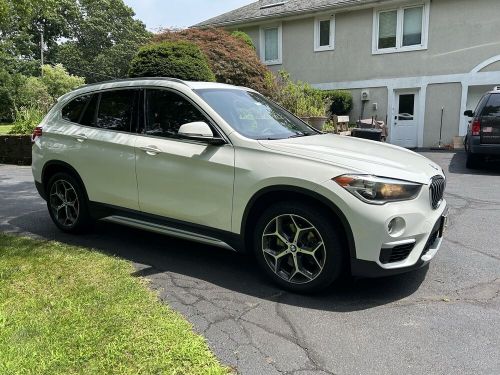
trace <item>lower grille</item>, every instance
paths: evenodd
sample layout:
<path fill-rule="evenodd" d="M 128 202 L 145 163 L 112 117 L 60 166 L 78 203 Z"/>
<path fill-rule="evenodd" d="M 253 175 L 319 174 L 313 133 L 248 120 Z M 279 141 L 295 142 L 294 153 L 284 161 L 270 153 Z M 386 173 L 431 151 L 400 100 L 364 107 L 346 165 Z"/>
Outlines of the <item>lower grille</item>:
<path fill-rule="evenodd" d="M 446 186 L 446 180 L 441 176 L 435 176 L 431 179 L 431 183 L 429 188 L 430 194 L 430 199 L 431 205 L 433 209 L 437 209 L 440 205 L 443 200 L 445 188 Z"/>
<path fill-rule="evenodd" d="M 387 249 L 381 249 L 380 258 L 380 263 L 385 264 L 403 261 L 403 260 L 407 259 L 409 255 L 413 249 L 416 243 L 409 243 L 411 244 L 400 245 L 393 248 Z"/>

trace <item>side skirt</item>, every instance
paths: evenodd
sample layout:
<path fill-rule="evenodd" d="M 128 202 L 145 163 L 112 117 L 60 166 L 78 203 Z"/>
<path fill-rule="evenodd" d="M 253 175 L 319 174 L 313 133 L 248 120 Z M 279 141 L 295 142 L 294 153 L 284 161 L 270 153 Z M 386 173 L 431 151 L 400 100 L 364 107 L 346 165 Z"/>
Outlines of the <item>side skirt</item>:
<path fill-rule="evenodd" d="M 234 251 L 241 252 L 245 251 L 244 245 L 240 235 L 230 232 L 215 229 L 195 224 L 183 222 L 178 220 L 163 217 L 123 208 L 95 202 L 89 202 L 91 214 L 94 219 L 101 220 L 166 235 L 222 248 Z"/>

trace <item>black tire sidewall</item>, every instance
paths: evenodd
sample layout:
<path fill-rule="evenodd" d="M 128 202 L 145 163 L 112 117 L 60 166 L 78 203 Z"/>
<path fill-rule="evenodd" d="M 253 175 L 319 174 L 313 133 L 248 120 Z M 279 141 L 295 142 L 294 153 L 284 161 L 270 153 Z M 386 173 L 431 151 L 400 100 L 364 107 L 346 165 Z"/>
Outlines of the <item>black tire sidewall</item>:
<path fill-rule="evenodd" d="M 347 247 L 341 236 L 337 227 L 335 227 L 334 222 L 325 210 L 318 206 L 305 204 L 294 202 L 280 202 L 271 206 L 263 212 L 261 216 L 257 219 L 252 244 L 254 254 L 261 268 L 267 276 L 283 288 L 296 293 L 309 293 L 318 292 L 329 286 L 339 278 L 346 269 L 346 261 L 347 257 L 346 253 Z M 305 284 L 296 284 L 290 283 L 280 277 L 273 272 L 268 265 L 262 252 L 262 235 L 268 223 L 275 217 L 284 214 L 294 214 L 303 217 L 313 224 L 319 232 L 325 244 L 326 254 L 326 263 L 321 273 L 317 278 L 310 282 Z"/>
<path fill-rule="evenodd" d="M 81 233 L 87 230 L 91 223 L 88 207 L 88 200 L 82 186 L 81 185 L 78 180 L 71 175 L 63 172 L 61 172 L 53 175 L 49 180 L 47 184 L 47 205 L 51 218 L 56 226 L 63 232 L 72 233 Z M 53 184 L 60 180 L 68 181 L 75 189 L 79 202 L 79 216 L 73 226 L 69 227 L 61 225 L 55 217 L 50 204 L 50 192 Z"/>

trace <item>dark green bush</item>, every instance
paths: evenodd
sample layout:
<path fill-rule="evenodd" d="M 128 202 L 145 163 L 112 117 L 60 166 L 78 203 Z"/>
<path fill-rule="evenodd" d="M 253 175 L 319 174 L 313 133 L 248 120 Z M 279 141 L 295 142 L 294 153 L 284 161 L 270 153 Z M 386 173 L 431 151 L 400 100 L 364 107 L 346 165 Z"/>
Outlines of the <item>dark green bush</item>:
<path fill-rule="evenodd" d="M 253 48 L 254 50 L 256 49 L 252 39 L 251 39 L 249 35 L 244 32 L 240 31 L 235 31 L 231 33 L 232 36 L 243 41 L 249 46 Z"/>
<path fill-rule="evenodd" d="M 340 116 L 348 115 L 351 110 L 353 106 L 353 98 L 351 92 L 346 90 L 327 90 L 322 92 L 326 102 L 328 103 L 330 112 L 333 114 Z"/>
<path fill-rule="evenodd" d="M 186 80 L 201 81 L 215 81 L 215 77 L 209 66 L 206 58 L 197 45 L 193 43 L 181 41 L 175 42 L 164 42 L 152 44 L 142 47 L 136 56 L 132 59 L 129 74 L 132 77 L 168 77 Z"/>

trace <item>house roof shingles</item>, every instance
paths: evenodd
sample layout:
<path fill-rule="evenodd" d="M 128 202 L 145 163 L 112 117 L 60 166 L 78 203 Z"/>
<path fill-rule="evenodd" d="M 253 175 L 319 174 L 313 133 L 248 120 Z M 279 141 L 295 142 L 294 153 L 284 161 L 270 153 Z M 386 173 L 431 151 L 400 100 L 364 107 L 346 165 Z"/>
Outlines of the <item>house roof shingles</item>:
<path fill-rule="evenodd" d="M 385 0 L 311 0 L 307 1 L 301 0 L 277 0 L 264 2 L 264 4 L 275 3 L 284 3 L 284 4 L 261 9 L 262 3 L 257 1 L 250 4 L 209 19 L 195 25 L 193 27 L 222 26 L 226 26 L 254 22 L 264 19 L 325 10 L 332 10 L 366 4 L 383 2 Z"/>

